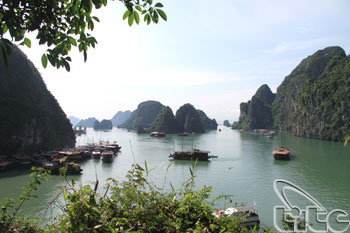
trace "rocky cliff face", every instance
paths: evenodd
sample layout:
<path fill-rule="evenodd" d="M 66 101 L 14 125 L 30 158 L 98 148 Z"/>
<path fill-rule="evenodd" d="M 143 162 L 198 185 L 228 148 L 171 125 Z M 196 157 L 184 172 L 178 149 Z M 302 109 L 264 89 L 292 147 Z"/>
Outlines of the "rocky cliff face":
<path fill-rule="evenodd" d="M 216 130 L 218 126 L 218 125 L 215 119 L 211 119 L 201 110 L 197 110 L 197 111 L 199 114 L 203 128 L 206 130 Z"/>
<path fill-rule="evenodd" d="M 130 130 L 137 130 L 141 127 L 142 128 L 150 128 L 152 124 L 156 118 L 158 114 L 163 108 L 164 107 L 160 102 L 154 101 L 146 101 L 139 104 L 137 109 L 131 113 L 130 117 L 122 124 L 118 127 L 122 128 L 126 128 Z"/>
<path fill-rule="evenodd" d="M 275 119 L 275 127 L 279 127 L 293 131 L 295 135 L 310 138 L 318 138 L 326 140 L 330 140 L 343 141 L 346 134 L 350 134 L 350 57 L 346 55 L 343 49 L 339 47 L 329 47 L 319 51 L 303 60 L 284 80 L 277 90 L 277 95 L 273 105 L 273 112 Z"/>
<path fill-rule="evenodd" d="M 130 117 L 131 113 L 132 112 L 128 110 L 126 111 L 119 111 L 115 114 L 111 120 L 114 127 L 117 127 L 122 124 Z"/>
<path fill-rule="evenodd" d="M 80 120 L 79 123 L 78 122 L 76 126 L 78 127 L 82 127 L 85 128 L 85 127 L 89 128 L 93 128 L 94 123 L 97 119 L 95 117 L 91 117 L 89 118 Z"/>
<path fill-rule="evenodd" d="M 113 127 L 112 122 L 111 120 L 107 120 L 105 119 L 100 122 L 97 119 L 94 123 L 93 128 L 95 130 L 111 130 Z"/>
<path fill-rule="evenodd" d="M 275 98 L 275 93 L 274 95 L 268 86 L 269 85 L 263 84 L 257 91 L 250 101 L 246 103 L 240 103 L 240 109 L 241 113 L 240 114 L 239 122 L 233 125 L 233 128 L 253 129 L 262 128 L 273 128 L 272 104 Z"/>
<path fill-rule="evenodd" d="M 55 149 L 60 149 L 68 147 L 73 147 L 75 143 L 75 138 L 72 126 L 56 100 L 48 90 L 39 73 L 34 66 L 18 48 L 13 47 L 12 53 L 8 58 L 8 65 L 6 68 L 0 54 L 0 151 L 1 154 L 24 153 L 30 154 L 36 152 Z"/>
<path fill-rule="evenodd" d="M 204 132 L 204 129 L 202 125 L 200 116 L 196 109 L 190 104 L 185 104 L 178 109 L 176 113 L 176 120 L 178 121 L 181 131 L 189 132 L 202 133 Z"/>
<path fill-rule="evenodd" d="M 151 128 L 148 130 L 151 132 L 158 132 L 173 133 L 177 133 L 181 132 L 181 130 L 177 121 L 170 107 L 166 106 L 159 112 L 155 120 L 152 124 Z"/>

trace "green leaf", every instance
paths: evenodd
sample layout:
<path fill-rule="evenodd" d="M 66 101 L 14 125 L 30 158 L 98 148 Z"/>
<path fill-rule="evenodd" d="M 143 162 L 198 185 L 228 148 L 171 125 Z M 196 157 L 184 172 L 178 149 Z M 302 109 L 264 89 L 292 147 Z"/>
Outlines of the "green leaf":
<path fill-rule="evenodd" d="M 148 21 L 149 16 L 150 17 L 147 13 L 144 17 L 144 22 Z"/>
<path fill-rule="evenodd" d="M 73 46 L 77 46 L 76 40 L 72 37 L 68 37 L 69 41 Z"/>
<path fill-rule="evenodd" d="M 83 51 L 84 57 L 84 62 L 86 62 L 87 58 L 87 53 L 85 49 L 84 48 L 84 53 Z"/>
<path fill-rule="evenodd" d="M 157 12 L 158 11 L 154 11 L 153 13 L 153 17 L 152 18 L 153 22 L 157 24 L 159 20 L 159 16 Z"/>
<path fill-rule="evenodd" d="M 140 12 L 142 12 L 142 9 L 138 4 L 135 8 Z"/>
<path fill-rule="evenodd" d="M 48 53 L 47 57 L 52 66 L 55 66 L 56 63 L 53 57 L 49 54 Z"/>
<path fill-rule="evenodd" d="M 160 8 L 164 6 L 160 3 L 156 3 L 155 6 L 155 7 L 159 7 Z"/>
<path fill-rule="evenodd" d="M 140 20 L 139 18 L 139 15 L 137 11 L 134 11 L 134 15 L 135 21 L 138 25 Z"/>
<path fill-rule="evenodd" d="M 92 16 L 92 17 L 95 21 L 100 22 L 99 18 L 95 16 Z"/>
<path fill-rule="evenodd" d="M 7 32 L 8 28 L 6 24 L 3 24 L 2 27 L 2 34 L 5 34 Z"/>
<path fill-rule="evenodd" d="M 344 146 L 346 146 L 350 139 L 350 136 L 348 136 L 345 141 L 344 144 Z"/>
<path fill-rule="evenodd" d="M 47 57 L 44 53 L 41 58 L 41 61 L 44 68 L 48 67 L 47 66 Z"/>
<path fill-rule="evenodd" d="M 164 21 L 167 21 L 167 16 L 164 11 L 160 9 L 156 9 L 156 10 Z"/>
<path fill-rule="evenodd" d="M 123 20 L 124 20 L 130 15 L 130 11 L 128 10 L 126 10 L 123 16 Z"/>
<path fill-rule="evenodd" d="M 128 22 L 129 26 L 133 26 L 132 25 L 134 21 L 134 14 L 130 14 L 128 18 Z"/>

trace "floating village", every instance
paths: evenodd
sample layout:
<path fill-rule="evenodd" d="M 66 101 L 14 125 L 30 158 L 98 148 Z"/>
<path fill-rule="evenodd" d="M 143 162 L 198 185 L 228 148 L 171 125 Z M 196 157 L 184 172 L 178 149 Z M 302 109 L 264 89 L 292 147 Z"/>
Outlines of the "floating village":
<path fill-rule="evenodd" d="M 66 174 L 71 175 L 77 174 L 81 174 L 82 170 L 81 166 L 78 164 L 81 162 L 90 159 L 101 159 L 102 156 L 102 162 L 107 163 L 111 163 L 121 148 L 116 142 L 98 142 L 100 143 L 89 144 L 85 146 L 77 147 L 70 150 L 54 151 L 49 151 L 38 155 L 30 156 L 14 155 L 10 157 L 4 155 L 0 156 L 0 171 L 4 171 L 17 168 L 29 168 L 33 166 L 41 167 L 47 170 L 52 174 L 57 175 L 61 172 L 65 170 Z"/>

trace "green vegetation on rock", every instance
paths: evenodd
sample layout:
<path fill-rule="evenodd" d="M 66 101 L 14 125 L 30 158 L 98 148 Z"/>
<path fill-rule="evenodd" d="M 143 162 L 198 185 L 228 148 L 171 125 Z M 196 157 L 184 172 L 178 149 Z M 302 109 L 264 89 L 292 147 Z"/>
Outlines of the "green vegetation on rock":
<path fill-rule="evenodd" d="M 149 130 L 149 132 L 160 132 L 173 133 L 177 133 L 181 132 L 180 129 L 179 125 L 170 107 L 166 106 L 159 112 L 155 120 Z"/>
<path fill-rule="evenodd" d="M 203 128 L 206 130 L 216 130 L 218 126 L 218 125 L 215 119 L 210 119 L 203 111 L 198 109 L 197 111 L 199 114 Z"/>
<path fill-rule="evenodd" d="M 144 128 L 149 128 L 151 127 L 159 112 L 163 109 L 164 105 L 163 106 L 160 102 L 154 101 L 146 101 L 139 104 L 137 109 L 131 113 L 130 117 L 122 124 L 118 126 L 121 128 L 125 128 L 129 130 L 138 130 L 140 126 L 141 127 Z"/>
<path fill-rule="evenodd" d="M 275 119 L 275 127 L 280 127 L 283 129 L 292 130 L 296 136 L 312 138 L 317 138 L 325 140 L 344 141 L 346 135 L 350 133 L 350 57 L 346 55 L 343 49 L 339 47 L 329 47 L 319 51 L 303 60 L 285 79 L 278 88 L 276 99 L 273 105 L 273 112 Z"/>
<path fill-rule="evenodd" d="M 55 149 L 60 149 L 68 147 L 73 147 L 75 144 L 75 138 L 72 126 L 53 95 L 49 92 L 39 73 L 32 63 L 28 59 L 24 53 L 20 51 L 17 47 L 13 47 L 11 55 L 7 57 L 7 68 L 1 60 L 0 63 L 0 154 L 25 153 L 30 154 L 36 152 Z"/>
<path fill-rule="evenodd" d="M 235 128 L 244 129 L 271 128 L 273 127 L 272 104 L 275 98 L 275 94 L 273 94 L 268 85 L 264 84 L 257 90 L 255 94 L 252 98 L 248 103 L 240 103 L 240 109 L 241 113 L 240 115 L 239 122 L 237 122 L 231 127 Z"/>
<path fill-rule="evenodd" d="M 190 104 L 188 103 L 182 106 L 177 110 L 176 115 L 176 120 L 178 121 L 180 128 L 181 131 L 186 132 L 204 133 L 204 129 L 202 125 L 200 116 L 196 109 Z"/>

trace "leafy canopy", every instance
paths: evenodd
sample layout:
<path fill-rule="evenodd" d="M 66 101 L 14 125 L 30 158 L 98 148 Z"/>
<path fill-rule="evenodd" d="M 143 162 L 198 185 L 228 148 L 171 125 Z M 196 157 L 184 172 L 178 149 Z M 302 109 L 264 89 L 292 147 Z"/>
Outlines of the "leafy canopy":
<path fill-rule="evenodd" d="M 107 0 L 49 0 L 45 1 L 35 0 L 4 0 L 0 2 L 0 45 L 5 64 L 7 66 L 7 58 L 11 53 L 11 47 L 12 43 L 31 47 L 31 40 L 26 35 L 31 32 L 35 32 L 40 45 L 46 45 L 48 48 L 41 58 L 42 65 L 45 69 L 49 60 L 51 65 L 58 68 L 63 67 L 68 71 L 70 71 L 71 56 L 68 56 L 73 46 L 83 53 L 85 62 L 87 58 L 87 51 L 89 47 L 95 47 L 97 40 L 90 34 L 94 28 L 95 22 L 99 22 L 98 17 L 92 15 L 92 10 L 107 6 Z M 166 21 L 167 17 L 165 13 L 161 8 L 164 6 L 160 3 L 153 4 L 153 0 L 118 0 L 127 8 L 122 18 L 127 20 L 130 27 L 135 22 L 139 24 L 141 15 L 147 24 L 154 23 L 158 23 L 160 18 Z"/>

